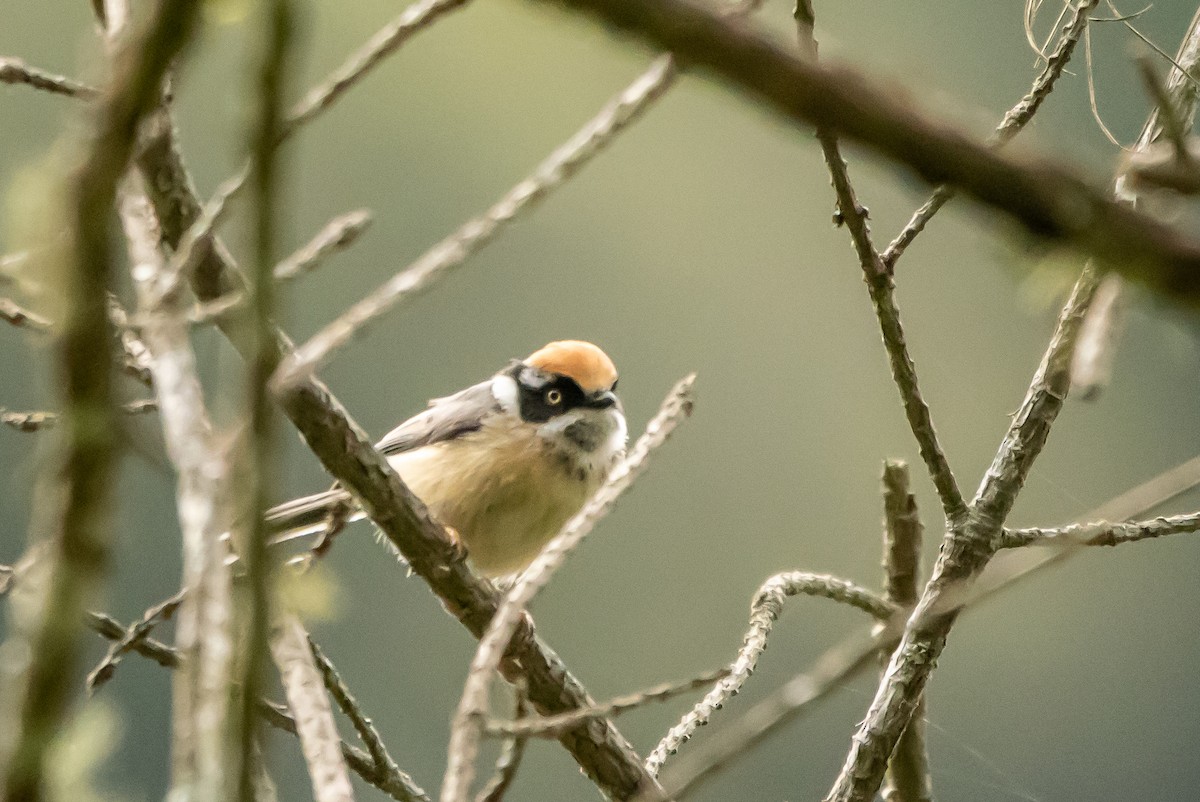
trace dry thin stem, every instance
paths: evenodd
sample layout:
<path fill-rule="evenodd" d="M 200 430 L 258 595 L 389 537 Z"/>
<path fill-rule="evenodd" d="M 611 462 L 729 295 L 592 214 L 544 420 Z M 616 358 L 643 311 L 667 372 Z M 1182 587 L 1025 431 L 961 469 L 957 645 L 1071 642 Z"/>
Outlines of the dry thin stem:
<path fill-rule="evenodd" d="M 297 617 L 290 613 L 280 613 L 271 644 L 271 651 L 279 671 L 284 689 L 297 726 L 297 732 L 308 769 L 315 802 L 351 802 L 354 796 L 329 698 L 309 644 L 308 635 Z"/>
<path fill-rule="evenodd" d="M 1163 135 L 1169 142 L 1173 148 L 1176 160 L 1185 166 L 1192 160 L 1187 146 L 1188 128 L 1180 113 L 1174 106 L 1174 101 L 1164 81 L 1157 71 L 1154 63 L 1149 56 L 1143 55 L 1137 59 L 1140 74 L 1146 90 L 1155 103 L 1157 116 L 1159 120 Z"/>
<path fill-rule="evenodd" d="M 522 574 L 504 598 L 480 640 L 452 725 L 447 766 L 440 797 L 443 802 L 465 802 L 474 775 L 476 755 L 487 710 L 487 699 L 492 679 L 531 602 L 569 555 L 611 510 L 616 502 L 646 468 L 649 456 L 667 440 L 676 427 L 692 410 L 692 390 L 696 374 L 689 374 L 673 387 L 633 448 L 579 512 L 569 520 Z"/>
<path fill-rule="evenodd" d="M 425 797 L 425 793 L 394 761 L 370 718 L 366 717 L 359 705 L 335 667 L 310 637 L 309 647 L 326 688 L 344 714 L 349 718 L 372 761 L 374 774 L 378 779 L 377 785 L 404 786 L 411 796 Z"/>
<path fill-rule="evenodd" d="M 75 80 L 29 65 L 19 58 L 11 57 L 0 57 L 0 83 L 13 85 L 20 84 L 55 94 L 86 99 L 96 98 L 100 92 L 96 88 Z"/>
<path fill-rule="evenodd" d="M 113 642 L 105 656 L 89 674 L 86 682 L 89 692 L 93 693 L 112 678 L 123 655 L 134 649 L 137 643 L 145 639 L 157 624 L 170 619 L 183 601 L 186 591 L 180 591 L 169 598 L 147 609 L 139 620 L 128 627 L 124 635 Z"/>
<path fill-rule="evenodd" d="M 247 632 L 240 669 L 241 698 L 234 708 L 233 734 L 238 800 L 252 802 L 254 773 L 249 754 L 260 724 L 254 710 L 264 682 L 273 606 L 274 565 L 266 547 L 269 536 L 263 514 L 270 505 L 275 435 L 274 412 L 268 384 L 280 358 L 272 316 L 275 311 L 275 284 L 272 273 L 275 264 L 281 207 L 279 149 L 283 127 L 282 113 L 296 14 L 292 0 L 273 0 L 263 5 L 261 33 L 264 39 L 261 60 L 255 79 L 256 119 L 249 135 L 250 155 L 248 182 L 251 195 L 253 227 L 253 268 L 250 272 L 246 408 L 248 418 L 244 493 L 239 509 L 243 516 L 241 552 L 246 593 L 240 613 Z M 328 728 L 336 734 L 325 693 L 304 693 L 298 688 L 288 690 L 289 700 L 297 714 L 303 749 L 319 802 L 351 799 L 352 791 L 338 752 L 330 746 Z M 299 623 L 281 614 L 292 670 L 300 673 L 293 678 L 304 684 L 317 675 Z M 298 703 L 307 704 L 311 719 L 302 714 Z"/>
<path fill-rule="evenodd" d="M 521 735 L 513 735 L 506 738 L 501 748 L 492 776 L 475 797 L 475 802 L 500 802 L 514 781 L 524 755 L 528 737 Z M 514 706 L 514 717 L 517 722 L 524 719 L 528 709 L 523 683 L 519 683 L 513 687 L 515 699 Z"/>
<path fill-rule="evenodd" d="M 54 737 L 59 731 L 70 698 L 72 670 L 79 659 L 77 636 L 86 601 L 99 584 L 109 552 L 108 500 L 117 453 L 108 361 L 94 358 L 94 346 L 110 338 L 106 301 L 114 265 L 108 222 L 121 175 L 132 153 L 138 124 L 157 100 L 162 77 L 189 38 L 200 4 L 193 1 L 157 5 L 116 58 L 109 88 L 95 108 L 95 123 L 67 188 L 67 239 L 64 293 L 67 307 L 58 348 L 64 384 L 64 453 L 56 474 L 61 500 L 42 617 L 28 647 L 30 656 L 21 694 L 14 707 L 20 712 L 10 732 L 13 746 L 3 781 L 5 798 L 34 800 L 42 797 L 44 760 Z"/>
<path fill-rule="evenodd" d="M 1071 18 L 1062 31 L 1054 51 L 1046 60 L 1044 67 L 1035 79 L 1029 92 L 1011 109 L 1007 112 L 989 140 L 992 145 L 998 147 L 1010 141 L 1029 122 L 1052 91 L 1070 59 L 1079 40 L 1086 32 L 1090 12 L 1098 4 L 1098 0 L 1079 0 L 1073 8 Z M 951 186 L 944 185 L 937 188 L 882 254 L 883 263 L 891 270 L 904 251 L 945 204 L 954 197 L 955 191 Z"/>
<path fill-rule="evenodd" d="M 284 386 L 312 373 L 338 349 L 364 330 L 368 323 L 402 302 L 426 290 L 490 241 L 521 212 L 564 183 L 612 142 L 615 136 L 637 119 L 673 83 L 676 72 L 671 56 L 660 56 L 649 68 L 564 144 L 555 150 L 530 174 L 481 215 L 470 220 L 321 330 L 286 359 L 276 380 L 277 386 Z"/>
<path fill-rule="evenodd" d="M 148 389 L 153 390 L 153 380 L 151 366 L 151 356 L 145 344 L 130 323 L 128 314 L 120 301 L 115 295 L 110 293 L 108 300 L 108 308 L 110 321 L 116 333 L 116 340 L 121 352 L 119 364 L 123 372 L 137 381 Z"/>
<path fill-rule="evenodd" d="M 866 210 L 858 202 L 835 134 L 827 128 L 818 127 L 817 133 L 836 194 L 840 220 L 850 233 L 876 313 L 894 381 L 899 391 L 907 419 L 918 444 L 918 448 L 937 491 L 947 520 L 958 521 L 966 515 L 966 506 L 936 432 L 929 409 L 921 394 L 914 364 L 909 352 L 895 299 L 894 284 L 890 268 L 883 261 L 871 239 Z M 815 59 L 817 51 L 814 29 L 815 22 L 811 4 L 805 0 L 796 6 L 798 36 L 802 49 Z"/>
<path fill-rule="evenodd" d="M 1098 521 L 1087 523 L 1075 523 L 1056 528 L 1005 529 L 997 539 L 997 548 L 1017 548 L 1027 546 L 1111 546 L 1170 535 L 1195 532 L 1200 528 L 1200 512 L 1184 514 L 1141 521 L 1121 522 Z"/>
<path fill-rule="evenodd" d="M 0 319 L 12 325 L 40 333 L 49 331 L 52 325 L 49 320 L 33 312 L 22 307 L 8 298 L 0 297 Z"/>
<path fill-rule="evenodd" d="M 11 411 L 0 407 L 0 423 L 23 432 L 35 432 L 54 427 L 60 421 L 60 413 L 48 411 Z M 156 399 L 142 399 L 122 404 L 119 409 L 129 415 L 139 415 L 146 414 L 156 411 L 158 407 Z"/>
<path fill-rule="evenodd" d="M 869 640 L 853 635 L 826 651 L 808 671 L 799 674 L 723 728 L 720 735 L 683 757 L 663 774 L 663 787 L 669 798 L 681 798 L 722 771 L 772 734 L 809 711 L 814 703 L 830 695 L 848 680 L 875 663 L 874 657 L 881 649 L 893 649 L 905 623 L 901 615 Z M 1081 517 L 1101 519 L 1125 519 L 1139 516 L 1200 485 L 1200 457 L 1196 457 L 1142 483 Z M 1017 564 L 1001 572 L 993 571 L 986 573 L 963 604 L 968 610 L 1012 587 L 1022 579 L 1066 561 L 1087 547 L 1064 544 L 1064 548 L 1049 550 L 1031 550 L 1017 553 Z"/>
<path fill-rule="evenodd" d="M 300 126 L 310 121 L 332 105 L 385 58 L 393 53 L 413 35 L 431 25 L 445 15 L 466 4 L 467 0 L 421 0 L 407 7 L 400 15 L 374 35 L 323 82 L 309 90 L 301 101 L 291 110 L 280 133 L 281 138 L 289 136 Z"/>
<path fill-rule="evenodd" d="M 737 656 L 730 667 L 728 676 L 718 681 L 711 691 L 671 729 L 645 760 L 648 771 L 657 776 L 668 756 L 675 754 L 681 745 L 689 740 L 698 728 L 707 724 L 714 712 L 740 691 L 755 669 L 775 623 L 782 612 L 785 600 L 797 594 L 823 598 L 860 609 L 880 621 L 886 621 L 894 615 L 897 608 L 877 594 L 848 581 L 830 576 L 797 571 L 778 574 L 767 580 L 756 593 L 751 605 L 750 625 Z"/>
<path fill-rule="evenodd" d="M 319 267 L 326 257 L 351 246 L 369 226 L 372 219 L 370 210 L 360 209 L 333 218 L 306 244 L 275 266 L 273 274 L 276 279 L 282 281 L 291 280 Z"/>
<path fill-rule="evenodd" d="M 910 491 L 907 465 L 899 461 L 886 461 L 883 474 L 884 521 L 883 558 L 885 598 L 900 611 L 910 612 L 919 599 L 919 568 L 921 552 L 922 528 L 914 497 Z M 933 797 L 925 735 L 925 702 L 922 698 L 890 758 L 881 793 L 884 802 L 931 802 Z M 881 649 L 878 655 L 885 667 L 889 658 L 889 650 Z"/>
<path fill-rule="evenodd" d="M 705 687 L 730 675 L 730 669 L 722 668 L 679 682 L 660 684 L 644 690 L 616 697 L 593 706 L 555 716 L 523 718 L 519 717 L 512 721 L 489 720 L 484 726 L 484 733 L 489 736 L 556 737 L 563 731 L 577 726 L 591 719 L 616 715 L 645 706 L 650 703 L 667 701 L 685 693 Z"/>

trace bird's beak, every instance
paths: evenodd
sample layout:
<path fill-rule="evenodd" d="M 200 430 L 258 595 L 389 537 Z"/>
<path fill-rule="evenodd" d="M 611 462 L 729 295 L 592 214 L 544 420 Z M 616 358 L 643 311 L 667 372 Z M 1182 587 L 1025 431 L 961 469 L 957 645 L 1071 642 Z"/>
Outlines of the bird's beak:
<path fill-rule="evenodd" d="M 603 409 L 615 407 L 619 412 L 621 409 L 621 405 L 617 396 L 611 391 L 604 391 L 594 395 L 587 405 L 594 408 Z"/>

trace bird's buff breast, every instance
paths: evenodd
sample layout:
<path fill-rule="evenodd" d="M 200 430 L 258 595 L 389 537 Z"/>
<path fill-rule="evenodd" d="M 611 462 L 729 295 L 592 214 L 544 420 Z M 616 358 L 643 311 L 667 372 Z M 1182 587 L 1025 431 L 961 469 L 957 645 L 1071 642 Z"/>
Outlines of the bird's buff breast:
<path fill-rule="evenodd" d="M 466 547 L 471 561 L 481 573 L 495 577 L 524 570 L 541 549 L 582 506 L 603 479 L 604 473 L 583 474 L 534 433 L 490 426 L 483 431 L 388 458 L 390 462 L 410 488 L 441 523 L 451 527 Z"/>

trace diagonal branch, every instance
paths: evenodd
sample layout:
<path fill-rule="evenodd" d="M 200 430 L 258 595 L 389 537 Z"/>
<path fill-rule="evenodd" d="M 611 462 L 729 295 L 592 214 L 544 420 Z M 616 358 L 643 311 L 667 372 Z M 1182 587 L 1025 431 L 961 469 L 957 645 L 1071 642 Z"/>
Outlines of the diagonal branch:
<path fill-rule="evenodd" d="M 960 131 L 914 111 L 911 98 L 892 87 L 881 86 L 848 67 L 819 64 L 790 54 L 765 36 L 695 0 L 543 0 L 586 12 L 675 53 L 686 64 L 711 70 L 753 99 L 797 124 L 825 126 L 911 168 L 931 183 L 950 183 L 981 202 L 1007 214 L 1033 234 L 1084 250 L 1114 269 L 1188 303 L 1200 299 L 1200 240 L 1114 202 L 1105 192 L 1049 159 L 1024 159 L 997 152 Z"/>
<path fill-rule="evenodd" d="M 0 83 L 13 85 L 18 84 L 25 85 L 54 94 L 85 99 L 93 99 L 100 94 L 99 90 L 81 82 L 34 67 L 15 57 L 0 57 Z"/>
<path fill-rule="evenodd" d="M 1113 546 L 1176 534 L 1191 533 L 1200 530 L 1200 511 L 1186 514 L 1140 521 L 1120 522 L 1098 521 L 1087 523 L 1075 523 L 1056 528 L 1006 529 L 997 537 L 996 548 L 1017 548 L 1027 546 Z"/>
<path fill-rule="evenodd" d="M 276 381 L 281 386 L 313 373 L 336 350 L 361 333 L 366 325 L 400 303 L 421 293 L 493 239 L 526 208 L 535 204 L 564 183 L 610 144 L 613 138 L 639 117 L 673 83 L 676 73 L 673 58 L 662 55 L 641 75 L 568 140 L 539 164 L 531 174 L 511 189 L 481 215 L 468 221 L 374 291 L 323 328 L 284 361 Z"/>
<path fill-rule="evenodd" d="M 605 516 L 645 469 L 650 454 L 665 442 L 677 426 L 692 410 L 692 389 L 696 374 L 690 374 L 675 384 L 630 452 L 586 503 L 547 544 L 506 595 L 483 635 L 471 664 L 464 690 L 452 723 L 447 762 L 441 795 L 442 802 L 465 802 L 474 773 L 474 764 L 484 723 L 491 680 L 526 617 L 528 605 L 570 554 Z"/>

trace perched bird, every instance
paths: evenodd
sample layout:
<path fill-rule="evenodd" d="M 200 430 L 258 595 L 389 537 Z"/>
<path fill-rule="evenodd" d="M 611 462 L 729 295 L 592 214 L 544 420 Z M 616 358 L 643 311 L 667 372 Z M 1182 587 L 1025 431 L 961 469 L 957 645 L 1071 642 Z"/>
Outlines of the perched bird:
<path fill-rule="evenodd" d="M 624 455 L 628 432 L 622 406 L 615 393 L 618 377 L 614 364 L 600 348 L 586 341 L 554 341 L 522 360 L 516 360 L 489 379 L 450 396 L 431 401 L 429 408 L 393 429 L 377 445 L 407 485 L 466 548 L 471 561 L 480 572 L 492 578 L 516 573 L 528 566 L 543 547 L 582 506 Z M 338 488 L 277 506 L 266 513 L 270 529 L 288 536 L 321 530 L 332 510 L 350 499 L 345 490 Z"/>

